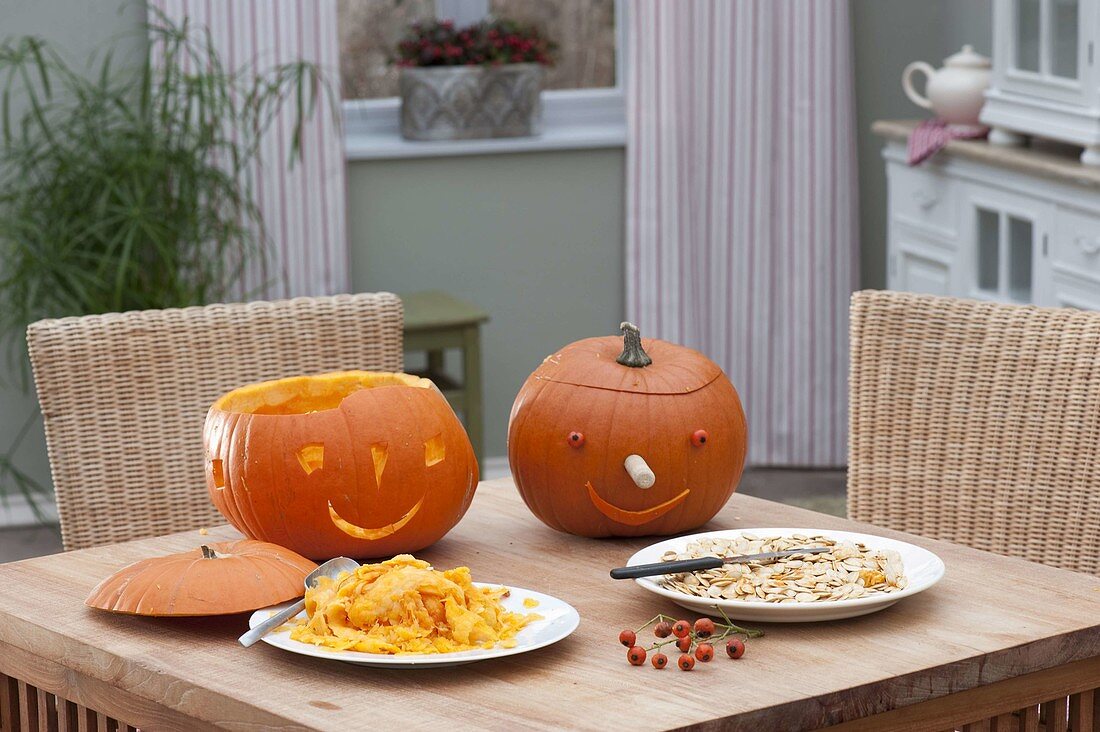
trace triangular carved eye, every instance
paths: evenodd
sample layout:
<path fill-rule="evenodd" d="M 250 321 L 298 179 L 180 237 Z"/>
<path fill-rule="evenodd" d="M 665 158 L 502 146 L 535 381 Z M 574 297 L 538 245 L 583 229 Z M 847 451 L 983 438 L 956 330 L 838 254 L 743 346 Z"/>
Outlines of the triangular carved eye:
<path fill-rule="evenodd" d="M 320 443 L 313 443 L 302 446 L 297 452 L 297 458 L 303 470 L 308 475 L 315 471 L 323 468 L 324 460 L 324 446 Z"/>
<path fill-rule="evenodd" d="M 442 434 L 438 434 L 425 442 L 425 466 L 431 466 L 443 461 L 445 457 L 445 446 Z"/>
<path fill-rule="evenodd" d="M 376 443 L 371 446 L 371 454 L 375 472 L 377 486 L 381 488 L 381 479 L 388 457 L 388 443 Z"/>

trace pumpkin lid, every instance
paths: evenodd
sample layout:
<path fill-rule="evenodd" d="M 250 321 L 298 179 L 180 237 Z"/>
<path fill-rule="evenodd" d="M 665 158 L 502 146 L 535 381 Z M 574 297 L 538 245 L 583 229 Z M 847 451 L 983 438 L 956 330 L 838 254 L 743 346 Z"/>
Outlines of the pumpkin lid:
<path fill-rule="evenodd" d="M 534 379 L 587 387 L 640 394 L 655 395 L 685 394 L 701 389 L 723 374 L 720 367 L 698 351 L 665 341 L 654 339 L 640 339 L 641 361 L 637 350 L 637 328 L 624 322 L 625 349 L 624 337 L 612 336 L 588 338 L 568 345 L 546 358 L 533 374 Z"/>
<path fill-rule="evenodd" d="M 145 559 L 126 566 L 97 585 L 84 603 L 91 607 L 120 613 L 155 616 L 200 616 L 239 613 L 269 606 L 303 595 L 305 578 L 317 565 L 292 551 L 270 543 L 247 539 L 235 541 L 207 544 L 182 553 Z"/>

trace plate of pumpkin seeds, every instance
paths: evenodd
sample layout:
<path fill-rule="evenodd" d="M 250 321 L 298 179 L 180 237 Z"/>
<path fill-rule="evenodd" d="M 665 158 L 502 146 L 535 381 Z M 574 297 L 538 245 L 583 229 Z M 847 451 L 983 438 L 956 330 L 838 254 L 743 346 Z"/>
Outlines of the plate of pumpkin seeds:
<path fill-rule="evenodd" d="M 806 548 L 829 548 L 821 553 L 790 555 L 771 560 L 727 563 L 715 569 L 639 578 L 635 581 L 645 589 L 672 600 L 676 604 L 702 614 L 758 622 L 810 622 L 850 618 L 879 611 L 935 585 L 945 574 L 945 563 L 929 550 L 900 540 L 854 532 L 801 528 L 755 528 L 707 532 L 669 539 L 646 547 L 630 557 L 626 566 L 705 557 L 733 557 Z"/>

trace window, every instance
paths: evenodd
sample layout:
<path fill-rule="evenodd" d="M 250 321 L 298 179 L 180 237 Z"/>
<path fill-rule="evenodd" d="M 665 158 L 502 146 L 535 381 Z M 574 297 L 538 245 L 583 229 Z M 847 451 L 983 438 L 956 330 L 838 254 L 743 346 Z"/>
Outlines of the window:
<path fill-rule="evenodd" d="M 549 38 L 558 44 L 557 63 L 547 70 L 545 89 L 607 88 L 616 86 L 615 0 L 561 0 L 557 2 L 540 2 L 536 0 L 489 0 L 483 3 L 489 14 L 535 25 Z M 338 5 L 342 93 L 343 99 L 373 99 L 397 96 L 397 72 L 390 62 L 393 48 L 411 23 L 437 16 L 437 3 L 432 0 L 339 0 Z M 475 11 L 462 20 L 470 20 L 479 13 Z M 442 12 L 438 17 L 450 17 Z"/>
<path fill-rule="evenodd" d="M 373 99 L 397 96 L 397 70 L 390 63 L 393 48 L 411 23 L 433 17 L 435 13 L 435 0 L 338 0 L 338 26 L 340 53 L 341 90 L 343 99 Z"/>
<path fill-rule="evenodd" d="M 626 139 L 622 81 L 621 18 L 625 0 L 375 0 L 338 0 L 341 88 L 347 125 L 349 159 L 500 151 L 555 148 L 621 146 Z M 558 45 L 555 65 L 547 69 L 543 99 L 543 134 L 538 138 L 513 138 L 509 141 L 473 141 L 426 145 L 400 141 L 398 130 L 398 71 L 391 63 L 394 48 L 411 23 L 436 18 L 452 19 L 461 27 L 491 15 L 533 24 Z"/>

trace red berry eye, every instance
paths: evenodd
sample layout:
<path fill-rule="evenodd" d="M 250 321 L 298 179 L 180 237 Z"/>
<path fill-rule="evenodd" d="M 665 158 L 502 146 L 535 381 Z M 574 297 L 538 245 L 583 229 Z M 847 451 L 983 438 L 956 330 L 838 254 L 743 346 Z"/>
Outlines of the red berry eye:
<path fill-rule="evenodd" d="M 709 439 L 709 435 L 707 431 L 701 429 L 694 432 L 691 437 L 692 444 L 697 447 L 703 447 Z"/>
<path fill-rule="evenodd" d="M 583 434 L 576 431 L 569 433 L 568 440 L 569 445 L 575 448 L 581 447 L 585 442 L 585 438 Z"/>

